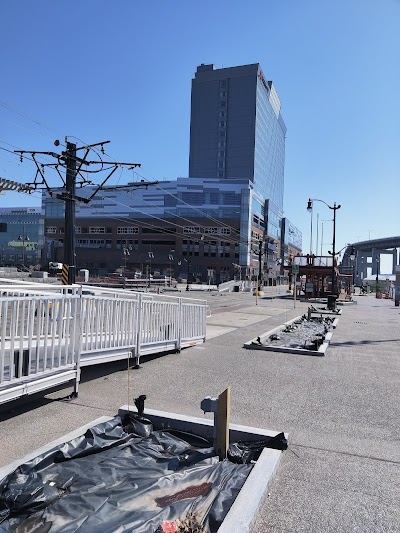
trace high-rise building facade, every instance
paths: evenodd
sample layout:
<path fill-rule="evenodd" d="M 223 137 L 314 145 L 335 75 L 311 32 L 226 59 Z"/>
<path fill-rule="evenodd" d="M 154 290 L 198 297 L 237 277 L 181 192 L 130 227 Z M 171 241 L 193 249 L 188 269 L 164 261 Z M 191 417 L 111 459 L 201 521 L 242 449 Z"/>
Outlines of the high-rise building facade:
<path fill-rule="evenodd" d="M 192 84 L 189 169 L 189 176 L 193 177 L 229 179 L 234 178 L 247 179 L 254 184 L 254 195 L 252 205 L 252 213 L 265 223 L 266 237 L 279 241 L 281 237 L 280 224 L 283 208 L 285 149 L 286 128 L 281 113 L 281 104 L 273 83 L 266 80 L 259 64 L 254 64 L 229 68 L 216 69 L 213 65 L 202 65 L 198 67 Z"/>
<path fill-rule="evenodd" d="M 292 240 L 292 231 L 297 230 L 292 224 L 284 241 L 285 227 L 282 221 L 285 147 L 285 126 L 280 113 L 280 102 L 272 82 L 266 81 L 259 64 L 217 70 L 211 65 L 201 65 L 197 70 L 192 86 L 189 176 L 138 189 L 133 185 L 125 189 L 106 187 L 96 195 L 90 203 L 77 204 L 75 231 L 77 268 L 85 268 L 100 275 L 113 271 L 123 265 L 125 270 L 144 273 L 148 270 L 184 278 L 190 272 L 193 278 L 220 283 L 236 276 L 257 279 L 260 271 L 259 250 L 262 242 L 262 282 L 272 284 L 287 276 L 282 259 L 288 255 L 288 244 L 299 247 L 298 239 Z M 64 240 L 64 203 L 44 192 L 43 203 L 46 221 L 46 249 L 53 261 L 62 261 Z M 281 254 L 281 242 L 286 246 Z M 90 196 L 90 187 L 85 193 Z"/>

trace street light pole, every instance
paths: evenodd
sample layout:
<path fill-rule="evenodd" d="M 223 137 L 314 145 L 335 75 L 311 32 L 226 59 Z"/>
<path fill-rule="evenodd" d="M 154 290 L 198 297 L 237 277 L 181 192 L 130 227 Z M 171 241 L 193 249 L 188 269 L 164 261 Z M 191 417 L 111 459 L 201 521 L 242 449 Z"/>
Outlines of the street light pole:
<path fill-rule="evenodd" d="M 25 266 L 25 242 L 30 240 L 29 236 L 25 234 L 25 224 L 26 223 L 22 222 L 22 234 L 19 235 L 18 240 L 21 241 L 22 241 L 22 262 L 24 268 Z"/>
<path fill-rule="evenodd" d="M 190 268 L 190 261 L 191 260 L 187 259 L 187 282 L 186 291 L 189 291 L 190 289 L 189 284 Z"/>
<path fill-rule="evenodd" d="M 149 270 L 148 281 L 149 285 L 148 283 L 149 291 L 151 288 L 151 275 L 152 259 L 154 259 L 154 253 L 151 251 L 149 251 L 148 254 L 150 265 Z"/>
<path fill-rule="evenodd" d="M 307 206 L 307 210 L 312 212 L 313 201 L 318 201 L 324 203 L 329 209 L 333 210 L 333 227 L 332 260 L 332 295 L 335 294 L 336 289 L 335 284 L 336 286 L 335 271 L 335 257 L 336 251 L 335 253 L 336 230 L 336 210 L 340 209 L 341 205 L 336 205 L 336 201 L 332 207 L 323 200 L 317 199 L 311 199 L 309 198 Z"/>
<path fill-rule="evenodd" d="M 171 288 L 172 284 L 172 261 L 174 260 L 174 256 L 171 254 L 176 251 L 173 249 L 171 249 L 170 252 L 169 257 L 168 255 L 169 261 L 169 285 Z"/>
<path fill-rule="evenodd" d="M 336 210 L 341 207 L 340 206 L 340 205 L 337 207 L 335 202 L 333 207 L 329 207 L 334 210 L 333 211 L 333 237 L 332 264 L 332 295 L 336 294 L 336 289 L 335 284 L 336 286 L 335 265 L 335 250 L 336 228 Z"/>
<path fill-rule="evenodd" d="M 126 276 L 127 260 L 127 256 L 131 255 L 128 247 L 124 247 L 123 250 L 124 267 L 123 278 L 123 287 L 125 290 L 126 286 Z M 127 246 L 126 243 L 125 241 L 125 246 Z"/>

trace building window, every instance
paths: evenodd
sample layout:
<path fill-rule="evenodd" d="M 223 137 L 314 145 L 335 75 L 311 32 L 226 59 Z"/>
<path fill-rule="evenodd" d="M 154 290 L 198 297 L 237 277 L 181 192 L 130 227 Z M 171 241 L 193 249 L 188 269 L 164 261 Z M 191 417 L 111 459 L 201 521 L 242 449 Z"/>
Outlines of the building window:
<path fill-rule="evenodd" d="M 225 148 L 225 140 L 219 140 L 218 143 L 218 148 Z"/>
<path fill-rule="evenodd" d="M 116 243 L 116 248 L 119 249 L 130 247 L 133 249 L 137 249 L 138 247 L 138 240 L 117 240 Z M 110 242 L 112 241 L 106 241 L 106 243 Z"/>
<path fill-rule="evenodd" d="M 225 128 L 226 126 L 226 122 L 224 121 L 219 121 L 219 128 Z"/>
<path fill-rule="evenodd" d="M 219 83 L 219 87 L 222 88 L 226 88 L 227 86 L 227 80 L 220 80 Z"/>
<path fill-rule="evenodd" d="M 220 130 L 218 133 L 218 135 L 220 138 L 224 138 L 226 136 L 226 132 L 224 130 Z"/>
<path fill-rule="evenodd" d="M 117 234 L 138 234 L 139 232 L 139 227 L 136 227 L 130 226 L 128 227 L 117 227 Z"/>
<path fill-rule="evenodd" d="M 220 234 L 223 235 L 230 235 L 231 233 L 231 229 L 229 228 L 220 228 L 219 231 Z"/>
<path fill-rule="evenodd" d="M 225 151 L 222 150 L 218 152 L 218 157 L 220 158 L 224 158 L 225 156 Z"/>
<path fill-rule="evenodd" d="M 218 228 L 216 227 L 205 227 L 204 229 L 204 233 L 207 234 L 217 234 L 218 232 Z"/>
<path fill-rule="evenodd" d="M 219 103 L 219 107 L 222 108 L 226 108 L 226 102 L 225 100 L 221 100 Z"/>
<path fill-rule="evenodd" d="M 75 234 L 79 234 L 83 233 L 81 231 L 81 227 L 75 226 Z"/>
<path fill-rule="evenodd" d="M 220 111 L 219 112 L 219 117 L 220 119 L 224 119 L 226 116 L 226 111 L 222 110 Z"/>
<path fill-rule="evenodd" d="M 57 232 L 57 228 L 55 227 L 47 227 L 46 232 L 48 234 L 56 234 Z"/>
<path fill-rule="evenodd" d="M 92 234 L 102 234 L 106 233 L 105 228 L 106 227 L 89 227 L 89 233 Z"/>
<path fill-rule="evenodd" d="M 192 234 L 196 233 L 200 233 L 200 227 L 196 226 L 185 226 L 184 229 L 184 233 Z"/>
<path fill-rule="evenodd" d="M 224 167 L 224 162 L 225 161 L 222 160 L 218 161 L 218 167 L 219 169 L 223 169 Z"/>
<path fill-rule="evenodd" d="M 222 90 L 221 92 L 220 90 L 219 97 L 222 98 L 226 98 L 227 94 L 227 91 L 226 90 Z"/>
<path fill-rule="evenodd" d="M 86 248 L 104 248 L 106 247 L 105 242 L 103 239 L 77 239 L 76 244 L 77 247 Z"/>
<path fill-rule="evenodd" d="M 58 231 L 60 234 L 64 234 L 64 227 L 60 227 Z"/>
<path fill-rule="evenodd" d="M 224 172 L 220 170 L 219 172 L 218 170 L 218 176 L 219 178 L 223 178 L 224 176 Z"/>

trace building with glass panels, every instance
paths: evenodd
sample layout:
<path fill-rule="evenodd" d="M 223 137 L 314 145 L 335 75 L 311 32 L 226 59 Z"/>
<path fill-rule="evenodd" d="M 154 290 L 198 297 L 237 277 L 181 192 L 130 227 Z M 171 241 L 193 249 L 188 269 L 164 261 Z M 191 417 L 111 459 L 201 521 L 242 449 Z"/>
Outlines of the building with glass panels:
<path fill-rule="evenodd" d="M 40 265 L 42 261 L 44 242 L 44 219 L 39 208 L 31 208 L 18 207 L 14 208 L 0 208 L 0 245 L 1 257 L 0 262 L 2 266 L 17 266 L 34 267 Z"/>
<path fill-rule="evenodd" d="M 211 65 L 200 65 L 192 82 L 189 177 L 140 188 L 132 184 L 124 189 L 108 188 L 99 192 L 90 204 L 77 204 L 75 229 L 77 269 L 84 268 L 100 275 L 114 271 L 122 266 L 129 271 L 159 273 L 185 278 L 189 267 L 191 278 L 219 283 L 235 276 L 254 277 L 259 273 L 259 242 L 263 243 L 263 276 L 265 282 L 272 283 L 282 274 L 281 252 L 285 143 L 286 128 L 280 113 L 280 102 L 272 82 L 266 81 L 259 64 L 217 70 Z M 64 237 L 64 203 L 44 193 L 43 200 L 46 222 L 46 252 L 53 261 L 62 261 Z M 86 187 L 86 193 L 89 197 L 94 190 Z"/>
<path fill-rule="evenodd" d="M 173 181 L 164 181 L 157 185 L 138 188 L 134 185 L 116 189 L 108 188 L 99 192 L 90 204 L 77 204 L 75 233 L 77 269 L 85 268 L 96 274 L 104 275 L 124 267 L 128 272 L 157 273 L 186 279 L 188 266 L 191 274 L 191 280 L 196 279 L 218 283 L 234 277 L 236 264 L 245 264 L 251 231 L 247 214 L 252 184 L 245 180 L 194 179 L 180 178 Z M 64 228 L 64 203 L 44 192 L 43 201 L 45 220 L 46 251 L 51 254 L 49 261 L 63 262 Z M 96 188 L 88 187 L 81 191 L 89 197 Z"/>
<path fill-rule="evenodd" d="M 293 224 L 285 217 L 281 221 L 282 236 L 281 245 L 281 263 L 286 270 L 291 270 L 290 269 L 294 255 L 295 256 L 302 253 L 302 234 L 298 228 Z"/>
<path fill-rule="evenodd" d="M 273 82 L 266 80 L 259 64 L 255 64 L 218 69 L 211 65 L 202 64 L 198 67 L 192 84 L 189 169 L 189 177 L 217 177 L 223 179 L 241 178 L 249 180 L 253 185 L 253 199 L 249 219 L 253 216 L 260 220 L 265 230 L 265 239 L 279 242 L 281 237 L 280 224 L 283 208 L 285 149 L 286 128 L 281 113 L 281 104 Z"/>

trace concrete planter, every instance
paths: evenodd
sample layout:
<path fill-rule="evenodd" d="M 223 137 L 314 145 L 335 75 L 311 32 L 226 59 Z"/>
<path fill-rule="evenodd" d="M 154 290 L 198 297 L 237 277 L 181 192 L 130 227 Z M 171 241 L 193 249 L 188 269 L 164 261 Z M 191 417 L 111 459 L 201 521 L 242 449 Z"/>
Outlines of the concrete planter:
<path fill-rule="evenodd" d="M 282 451 L 265 448 L 258 459 L 219 529 L 217 533 L 231 533 L 237 531 L 243 533 L 251 532 L 259 510 L 267 498 L 270 486 L 280 461 Z M 209 439 L 213 437 L 213 420 L 193 417 L 149 409 L 145 409 L 145 415 L 151 419 L 155 430 L 170 429 L 191 432 Z M 0 469 L 0 480 L 13 471 L 19 466 L 27 462 L 59 445 L 85 434 L 88 429 L 98 424 L 112 419 L 114 417 L 101 417 L 32 452 L 19 460 L 15 461 Z M 230 441 L 234 442 L 239 440 L 254 441 L 277 435 L 279 432 L 234 424 L 230 424 Z M 130 406 L 123 406 L 117 411 L 121 417 L 129 411 L 137 411 Z"/>
<path fill-rule="evenodd" d="M 272 335 L 281 332 L 286 326 L 290 325 L 302 317 L 298 316 L 280 326 L 277 327 L 263 334 L 259 337 L 261 344 L 258 342 L 257 338 L 252 339 L 244 344 L 244 348 L 254 350 L 260 350 L 277 352 L 290 353 L 313 356 L 324 356 L 332 338 L 332 332 L 328 332 L 318 350 L 312 350 L 301 348 L 295 348 L 288 346 L 266 345 L 262 343 Z M 338 318 L 336 318 L 331 327 L 336 328 L 338 322 Z"/>

